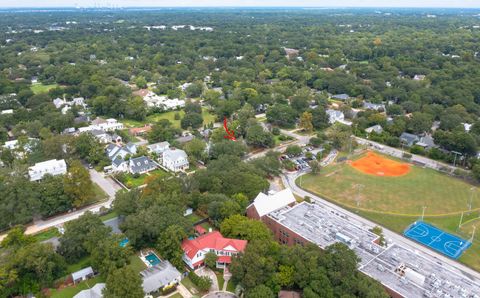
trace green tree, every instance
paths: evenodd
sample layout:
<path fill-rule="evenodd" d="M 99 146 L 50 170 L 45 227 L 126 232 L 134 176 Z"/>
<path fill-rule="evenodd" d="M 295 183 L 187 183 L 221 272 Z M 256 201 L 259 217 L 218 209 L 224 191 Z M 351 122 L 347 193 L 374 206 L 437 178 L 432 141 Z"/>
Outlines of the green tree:
<path fill-rule="evenodd" d="M 246 293 L 246 298 L 274 298 L 275 296 L 272 290 L 268 287 L 264 285 L 259 285 L 254 288 Z"/>
<path fill-rule="evenodd" d="M 181 246 L 182 241 L 187 237 L 184 228 L 177 225 L 170 225 L 165 231 L 161 233 L 158 241 L 156 246 L 162 256 L 169 260 L 175 267 L 179 268 L 183 268 L 184 264 L 182 259 L 183 253 Z"/>
<path fill-rule="evenodd" d="M 108 275 L 103 293 L 104 297 L 107 298 L 130 297 L 131 298 L 143 298 L 144 294 L 142 286 L 142 282 L 141 278 L 139 274 L 129 267 L 123 267 L 113 271 L 112 273 Z"/>
<path fill-rule="evenodd" d="M 272 240 L 273 238 L 272 233 L 264 223 L 260 221 L 250 219 L 244 216 L 236 214 L 229 217 L 222 222 L 220 226 L 220 231 L 225 237 L 236 238 L 242 239 L 250 241 L 257 240 Z"/>
<path fill-rule="evenodd" d="M 281 127 L 293 127 L 295 123 L 297 114 L 295 110 L 288 105 L 276 104 L 267 110 L 266 116 L 268 121 L 273 124 L 277 125 Z"/>
<path fill-rule="evenodd" d="M 300 117 L 300 127 L 302 127 L 307 133 L 311 133 L 313 130 L 312 118 L 312 114 L 308 112 L 303 112 Z"/>
<path fill-rule="evenodd" d="M 74 263 L 88 254 L 88 251 L 93 251 L 99 242 L 109 237 L 110 232 L 110 228 L 104 225 L 98 216 L 86 211 L 82 216 L 75 220 L 65 223 L 65 233 L 60 239 L 60 245 L 58 249 L 59 253 L 65 257 L 70 263 Z"/>
<path fill-rule="evenodd" d="M 216 263 L 218 258 L 216 254 L 213 252 L 207 252 L 205 255 L 204 261 L 206 266 L 212 269 L 216 268 Z"/>
<path fill-rule="evenodd" d="M 274 145 L 274 141 L 273 136 L 270 132 L 264 130 L 262 126 L 259 124 L 255 124 L 248 127 L 246 134 L 246 140 L 247 144 L 256 147 L 271 147 Z"/>
<path fill-rule="evenodd" d="M 137 87 L 142 89 L 147 87 L 147 82 L 145 78 L 146 77 L 140 76 L 135 79 L 135 83 L 137 86 Z"/>
<path fill-rule="evenodd" d="M 35 241 L 33 237 L 28 235 L 24 234 L 25 230 L 26 230 L 24 226 L 19 225 L 15 227 L 10 230 L 5 238 L 1 241 L 0 246 L 3 248 L 12 248 L 17 249 L 32 243 Z"/>
<path fill-rule="evenodd" d="M 289 145 L 286 150 L 285 153 L 289 155 L 297 156 L 301 155 L 302 151 L 301 147 L 300 147 L 297 145 Z"/>
<path fill-rule="evenodd" d="M 308 161 L 310 162 L 308 163 L 311 169 L 312 174 L 317 175 L 320 171 L 321 169 L 320 164 L 319 162 L 315 160 L 310 160 L 312 161 Z"/>
<path fill-rule="evenodd" d="M 188 142 L 184 145 L 184 149 L 189 157 L 191 157 L 195 160 L 204 160 L 206 152 L 205 153 L 206 144 L 205 142 L 199 139 L 196 138 Z"/>
<path fill-rule="evenodd" d="M 95 198 L 95 194 L 93 190 L 93 184 L 90 178 L 90 173 L 77 159 L 70 164 L 69 171 L 64 177 L 64 191 L 69 197 L 73 199 L 74 206 L 78 207 L 82 206 L 91 201 Z"/>
<path fill-rule="evenodd" d="M 110 272 L 123 267 L 129 263 L 129 257 L 131 252 L 129 247 L 122 247 L 119 245 L 120 239 L 118 236 L 110 236 L 110 237 L 100 240 L 95 246 L 90 248 L 91 261 L 92 265 L 98 272 L 104 276 L 108 276 Z"/>
<path fill-rule="evenodd" d="M 195 129 L 201 127 L 203 122 L 203 118 L 201 114 L 195 113 L 188 113 L 182 118 L 181 122 L 181 126 L 183 129 L 187 129 L 190 128 Z"/>

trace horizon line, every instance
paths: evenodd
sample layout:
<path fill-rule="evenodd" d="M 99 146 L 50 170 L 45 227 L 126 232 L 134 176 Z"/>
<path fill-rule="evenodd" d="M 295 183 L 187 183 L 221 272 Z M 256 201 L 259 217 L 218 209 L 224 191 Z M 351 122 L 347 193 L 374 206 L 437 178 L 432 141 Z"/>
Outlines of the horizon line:
<path fill-rule="evenodd" d="M 224 5 L 226 6 L 211 5 L 203 6 L 194 6 L 190 5 L 186 6 L 132 6 L 128 5 L 120 6 L 116 5 L 112 7 L 118 9 L 123 8 L 129 9 L 136 8 L 144 8 L 142 9 L 150 8 L 154 9 L 163 8 L 297 8 L 336 9 L 355 8 L 390 9 L 394 8 L 411 9 L 429 8 L 434 9 L 480 9 L 480 4 L 478 7 L 466 6 L 396 6 L 310 6 L 288 5 L 276 6 L 272 5 L 258 6 Z M 112 9 L 108 6 L 101 6 L 97 7 L 93 6 L 80 6 L 71 5 L 67 6 L 0 6 L 0 9 L 52 9 L 56 8 L 63 9 L 67 8 L 74 9 Z"/>

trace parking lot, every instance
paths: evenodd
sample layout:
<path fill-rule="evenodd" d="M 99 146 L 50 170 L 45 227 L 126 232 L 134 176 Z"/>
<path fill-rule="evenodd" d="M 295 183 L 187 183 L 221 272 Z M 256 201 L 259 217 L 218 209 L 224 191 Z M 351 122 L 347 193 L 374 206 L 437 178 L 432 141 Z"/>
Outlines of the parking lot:
<path fill-rule="evenodd" d="M 285 153 L 280 156 L 280 160 L 288 160 L 292 161 L 295 165 L 295 169 L 298 171 L 305 170 L 309 170 L 310 168 L 309 162 L 312 160 L 316 160 L 316 156 L 318 152 L 322 152 L 324 148 L 315 148 L 311 146 L 306 146 L 302 148 L 302 152 L 301 155 L 297 156 L 286 154 Z M 313 155 L 309 159 L 307 156 L 307 152 L 309 152 Z"/>

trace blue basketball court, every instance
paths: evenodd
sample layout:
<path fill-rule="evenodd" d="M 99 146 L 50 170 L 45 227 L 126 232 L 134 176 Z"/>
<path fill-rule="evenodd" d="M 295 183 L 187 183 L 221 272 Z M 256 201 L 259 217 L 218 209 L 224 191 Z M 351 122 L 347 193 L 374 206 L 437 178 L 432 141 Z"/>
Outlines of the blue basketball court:
<path fill-rule="evenodd" d="M 472 244 L 468 241 L 451 234 L 445 232 L 433 226 L 422 221 L 415 222 L 406 229 L 404 233 L 405 236 L 433 249 L 451 258 L 456 259 Z"/>

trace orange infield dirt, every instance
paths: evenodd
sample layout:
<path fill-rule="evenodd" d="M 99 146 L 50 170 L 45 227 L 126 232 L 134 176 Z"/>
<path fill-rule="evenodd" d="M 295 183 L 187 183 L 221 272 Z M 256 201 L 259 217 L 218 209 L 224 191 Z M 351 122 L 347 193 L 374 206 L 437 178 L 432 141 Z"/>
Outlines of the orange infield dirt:
<path fill-rule="evenodd" d="M 376 154 L 372 152 L 368 152 L 366 156 L 359 159 L 355 161 L 350 162 L 350 165 L 356 169 L 364 173 L 379 176 L 387 176 L 392 177 L 401 176 L 407 174 L 410 170 L 410 165 L 385 158 Z"/>

